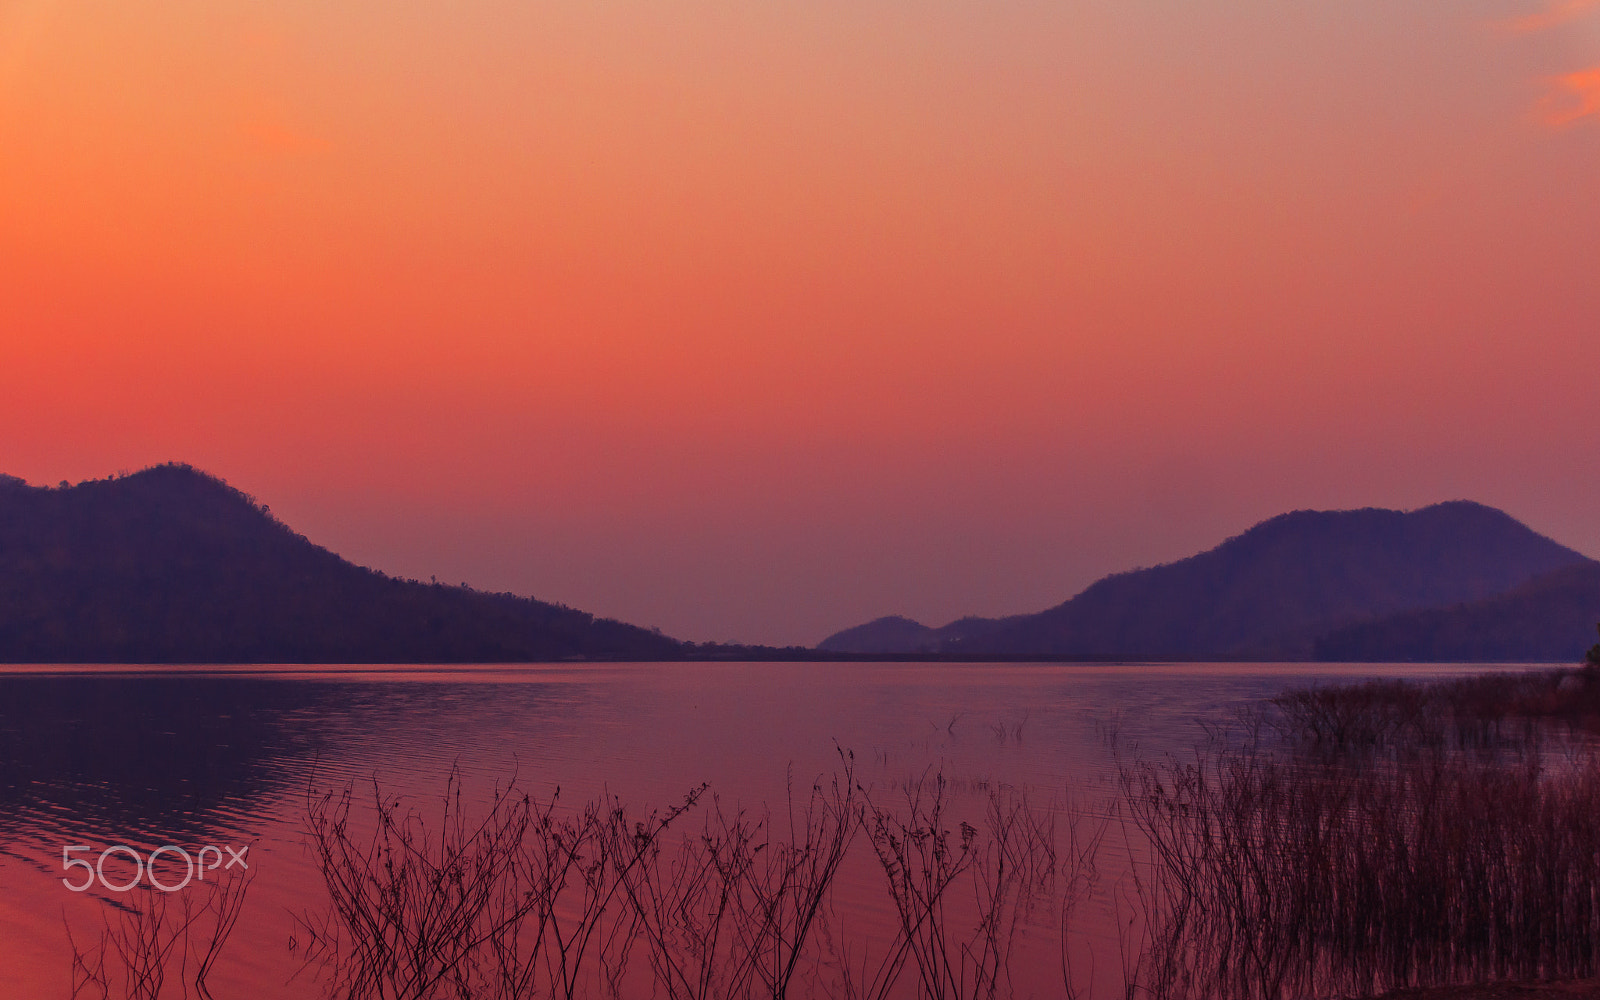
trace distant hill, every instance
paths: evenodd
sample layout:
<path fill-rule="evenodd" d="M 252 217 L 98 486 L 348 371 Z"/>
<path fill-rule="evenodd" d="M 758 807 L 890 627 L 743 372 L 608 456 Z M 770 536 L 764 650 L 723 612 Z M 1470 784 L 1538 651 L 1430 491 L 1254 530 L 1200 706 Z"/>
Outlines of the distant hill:
<path fill-rule="evenodd" d="M 30 486 L 12 476 L 0 477 L 0 662 L 232 663 L 237 662 L 514 662 L 573 658 L 638 659 L 679 658 L 685 647 L 659 633 L 528 598 L 401 580 L 351 564 L 293 532 L 242 492 L 185 465 L 165 465 L 122 477 L 55 489 Z"/>
<path fill-rule="evenodd" d="M 903 654 L 918 653 L 935 653 L 946 646 L 993 630 L 1008 619 L 990 619 L 978 617 L 966 617 L 938 628 L 932 628 L 901 616 L 889 616 L 833 634 L 818 644 L 817 649 L 829 652 L 860 654 L 885 653 Z"/>
<path fill-rule="evenodd" d="M 1317 653 L 1317 639 L 1342 627 L 1401 612 L 1469 602 L 1499 594 L 1553 570 L 1589 562 L 1584 556 L 1536 533 L 1497 509 L 1457 500 L 1410 512 L 1367 508 L 1350 511 L 1297 511 L 1272 518 L 1204 553 L 1174 563 L 1105 577 L 1067 602 L 1040 613 L 996 620 L 991 628 L 969 629 L 965 636 L 937 641 L 937 652 L 968 655 L 1043 655 L 1144 658 L 1308 659 Z M 872 638 L 871 625 L 830 636 L 823 645 Z"/>
<path fill-rule="evenodd" d="M 1547 573 L 1496 596 L 1450 607 L 1404 612 L 1373 621 L 1337 629 L 1315 641 L 1315 655 L 1322 660 L 1360 662 L 1524 661 L 1529 662 L 1580 662 L 1595 638 L 1596 623 L 1600 623 L 1600 563 L 1586 562 Z"/>

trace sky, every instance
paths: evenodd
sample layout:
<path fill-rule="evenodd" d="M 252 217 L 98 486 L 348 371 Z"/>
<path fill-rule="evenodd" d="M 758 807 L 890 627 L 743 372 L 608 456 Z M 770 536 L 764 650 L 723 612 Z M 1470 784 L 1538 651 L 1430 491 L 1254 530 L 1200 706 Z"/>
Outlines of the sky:
<path fill-rule="evenodd" d="M 895 612 L 926 621 L 1036 611 L 1063 601 L 1103 574 L 1189 556 L 1282 511 L 1481 500 L 1592 556 L 1600 547 L 1600 0 L 1367 0 L 1295 5 L 1264 1 L 778 0 L 756 4 L 646 0 L 416 3 L 194 0 L 0 0 L 0 470 L 37 484 L 90 479 L 177 459 L 224 477 L 321 545 L 384 572 L 533 595 L 698 640 L 813 644 L 835 630 Z"/>

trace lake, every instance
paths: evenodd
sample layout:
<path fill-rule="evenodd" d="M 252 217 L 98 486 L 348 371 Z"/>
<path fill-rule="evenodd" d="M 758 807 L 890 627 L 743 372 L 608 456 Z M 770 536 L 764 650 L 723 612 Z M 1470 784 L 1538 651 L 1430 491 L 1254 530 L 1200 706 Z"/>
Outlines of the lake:
<path fill-rule="evenodd" d="M 702 782 L 724 810 L 782 808 L 790 793 L 839 770 L 841 749 L 853 753 L 856 780 L 878 801 L 890 802 L 926 775 L 943 775 L 955 817 L 977 816 L 988 794 L 1025 792 L 1035 809 L 1064 820 L 1076 811 L 1089 824 L 1106 815 L 1117 790 L 1111 738 L 1125 757 L 1182 753 L 1211 725 L 1289 687 L 1381 677 L 1442 677 L 1482 671 L 1464 665 L 721 663 L 463 667 L 0 668 L 0 992 L 7 996 L 66 996 L 71 957 L 66 926 L 81 944 L 94 939 L 105 915 L 149 891 L 72 893 L 63 883 L 63 847 L 84 846 L 92 860 L 109 846 L 243 849 L 255 881 L 212 984 L 218 996 L 303 998 L 321 994 L 289 947 L 297 929 L 291 915 L 320 905 L 325 890 L 302 829 L 309 796 L 350 783 L 369 791 L 373 783 L 427 813 L 458 768 L 468 810 L 482 811 L 508 781 L 544 800 L 559 786 L 563 809 L 607 793 L 634 808 L 669 807 Z M 1114 864 L 1076 915 L 1079 973 L 1092 966 L 1097 994 L 1113 995 L 1116 975 Z M 835 907 L 869 943 L 894 919 L 867 843 L 859 839 L 835 889 Z M 1059 993 L 1059 936 L 1053 915 L 1025 919 L 1016 955 L 1018 996 Z M 114 884 L 134 874 L 115 856 L 103 870 Z M 1126 841 L 1112 829 L 1105 843 Z"/>

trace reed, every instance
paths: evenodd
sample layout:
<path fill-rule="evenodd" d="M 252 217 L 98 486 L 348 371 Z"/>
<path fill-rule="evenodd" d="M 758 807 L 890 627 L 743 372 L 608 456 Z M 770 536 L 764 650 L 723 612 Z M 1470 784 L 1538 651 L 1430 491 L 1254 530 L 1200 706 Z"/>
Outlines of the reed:
<path fill-rule="evenodd" d="M 1600 732 L 1600 667 L 1576 668 L 1479 675 L 1423 684 L 1396 680 L 1292 690 L 1272 700 L 1266 720 L 1302 749 L 1346 754 L 1366 748 L 1390 753 L 1414 749 L 1516 747 L 1554 733 L 1589 734 Z"/>
<path fill-rule="evenodd" d="M 1122 766 L 1126 814 L 1149 853 L 1133 882 L 1146 938 L 1130 971 L 1131 992 L 1158 997 L 1262 998 L 1371 995 L 1394 988 L 1483 981 L 1593 975 L 1600 971 L 1600 762 L 1585 744 L 1551 744 L 1550 725 L 1586 719 L 1592 679 L 1566 674 L 1471 679 L 1430 686 L 1384 684 L 1292 693 L 1233 728 L 1213 731 L 1192 756 Z"/>

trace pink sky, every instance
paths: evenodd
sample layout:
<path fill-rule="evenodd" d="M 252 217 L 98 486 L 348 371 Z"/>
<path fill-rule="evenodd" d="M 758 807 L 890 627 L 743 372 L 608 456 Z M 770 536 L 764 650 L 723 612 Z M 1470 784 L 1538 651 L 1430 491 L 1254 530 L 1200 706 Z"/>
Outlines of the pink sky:
<path fill-rule="evenodd" d="M 0 15 L 0 471 L 51 484 L 181 459 L 228 478 L 308 536 L 353 560 L 396 573 L 532 594 L 692 638 L 804 644 L 883 613 L 927 620 L 1036 610 L 1060 602 L 1103 573 L 1183 557 L 1282 510 L 1480 499 L 1593 556 L 1600 542 L 1600 3 L 1362 1 L 1298 8 L 1262 2 L 908 3 L 458 3 L 423 8 L 202 0 L 8 0 Z"/>

